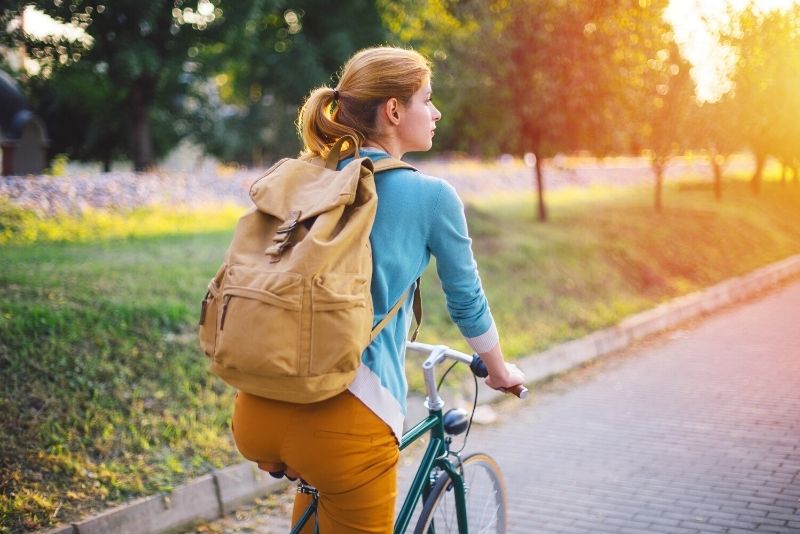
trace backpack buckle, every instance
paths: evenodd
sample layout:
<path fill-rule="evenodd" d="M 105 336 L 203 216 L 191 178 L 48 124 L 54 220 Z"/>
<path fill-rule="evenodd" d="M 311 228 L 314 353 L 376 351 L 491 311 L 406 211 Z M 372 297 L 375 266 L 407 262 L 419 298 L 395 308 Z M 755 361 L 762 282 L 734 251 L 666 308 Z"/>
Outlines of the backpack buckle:
<path fill-rule="evenodd" d="M 279 226 L 273 239 L 273 244 L 265 250 L 264 255 L 273 256 L 271 263 L 275 263 L 279 261 L 284 250 L 294 245 L 294 243 L 287 241 L 292 231 L 297 227 L 299 218 L 301 214 L 301 210 L 293 210 L 289 212 L 286 220 Z"/>
<path fill-rule="evenodd" d="M 276 263 L 280 261 L 280 257 L 286 248 L 294 247 L 294 243 L 285 241 L 283 242 L 277 243 L 269 247 L 265 251 L 265 255 L 273 256 L 269 263 Z"/>
<path fill-rule="evenodd" d="M 276 232 L 280 234 L 290 233 L 298 224 L 298 220 L 302 212 L 298 210 L 291 210 L 287 216 L 287 218 L 278 228 Z"/>

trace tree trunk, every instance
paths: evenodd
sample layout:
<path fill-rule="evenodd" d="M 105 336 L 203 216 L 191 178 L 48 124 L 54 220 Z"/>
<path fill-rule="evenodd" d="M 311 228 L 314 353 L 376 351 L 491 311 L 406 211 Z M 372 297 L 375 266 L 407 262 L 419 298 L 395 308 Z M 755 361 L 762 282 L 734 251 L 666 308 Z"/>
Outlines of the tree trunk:
<path fill-rule="evenodd" d="M 253 147 L 251 151 L 251 159 L 250 166 L 253 167 L 260 168 L 264 166 L 263 161 L 264 163 L 263 149 L 261 145 L 257 143 Z"/>
<path fill-rule="evenodd" d="M 148 170 L 153 164 L 153 151 L 149 120 L 149 115 L 154 95 L 154 78 L 143 76 L 136 80 L 131 89 L 130 101 L 131 117 L 131 157 L 135 171 L 140 172 Z"/>
<path fill-rule="evenodd" d="M 102 168 L 102 172 L 107 173 L 111 172 L 112 158 L 112 153 L 110 149 L 103 154 L 101 158 Z"/>
<path fill-rule="evenodd" d="M 756 167 L 753 176 L 751 180 L 751 186 L 753 193 L 757 195 L 760 191 L 763 174 L 763 170 L 766 162 L 766 154 L 758 152 L 754 153 L 755 159 L 755 163 Z"/>
<path fill-rule="evenodd" d="M 544 178 L 541 163 L 541 159 L 538 155 L 534 153 L 536 158 L 535 165 L 535 177 L 537 190 L 538 204 L 538 220 L 541 222 L 547 222 L 547 212 L 544 200 Z"/>
<path fill-rule="evenodd" d="M 663 179 L 664 163 L 654 160 L 651 165 L 655 178 L 654 205 L 655 211 L 659 213 L 663 211 L 662 195 L 663 185 Z"/>
<path fill-rule="evenodd" d="M 718 160 L 715 154 L 711 159 L 711 163 L 713 174 L 713 187 L 715 199 L 720 202 L 722 195 L 722 166 Z"/>
<path fill-rule="evenodd" d="M 781 165 L 782 165 L 781 176 L 781 182 L 783 186 L 787 185 L 788 181 L 787 177 L 788 173 L 788 166 L 787 164 L 782 162 Z"/>
<path fill-rule="evenodd" d="M 14 171 L 14 167 L 15 147 L 10 145 L 3 145 L 2 148 L 2 176 L 6 176 L 13 175 Z"/>
<path fill-rule="evenodd" d="M 796 164 L 792 166 L 793 180 L 795 184 L 800 185 L 800 177 L 798 177 L 798 170 L 799 166 Z"/>
<path fill-rule="evenodd" d="M 722 188 L 723 168 L 726 163 L 727 157 L 722 155 L 714 148 L 712 148 L 712 153 L 710 158 L 710 162 L 713 173 L 713 186 L 715 199 L 720 201 L 722 197 Z"/>

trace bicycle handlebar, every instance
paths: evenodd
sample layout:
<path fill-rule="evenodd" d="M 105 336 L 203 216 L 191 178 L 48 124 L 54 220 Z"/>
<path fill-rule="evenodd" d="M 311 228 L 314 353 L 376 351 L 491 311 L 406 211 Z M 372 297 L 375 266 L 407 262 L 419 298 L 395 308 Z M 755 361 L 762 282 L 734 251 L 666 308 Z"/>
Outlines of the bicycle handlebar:
<path fill-rule="evenodd" d="M 470 368 L 475 375 L 481 378 L 486 378 L 488 375 L 488 370 L 486 367 L 485 362 L 476 354 L 474 353 L 472 362 L 470 364 Z M 498 388 L 505 393 L 509 393 L 514 395 L 521 399 L 525 399 L 528 394 L 528 389 L 522 384 L 518 384 L 509 388 Z"/>
<path fill-rule="evenodd" d="M 435 366 L 447 359 L 455 360 L 467 364 L 476 376 L 484 378 L 488 375 L 488 371 L 484 363 L 477 354 L 471 356 L 443 345 L 433 345 L 417 342 L 406 342 L 406 349 L 417 353 L 430 355 L 422 365 L 425 378 L 426 386 L 428 393 L 428 399 L 438 399 L 434 404 L 441 401 L 437 396 L 433 373 Z M 522 384 L 510 388 L 500 388 L 503 392 L 513 394 L 521 399 L 526 399 L 529 390 Z"/>

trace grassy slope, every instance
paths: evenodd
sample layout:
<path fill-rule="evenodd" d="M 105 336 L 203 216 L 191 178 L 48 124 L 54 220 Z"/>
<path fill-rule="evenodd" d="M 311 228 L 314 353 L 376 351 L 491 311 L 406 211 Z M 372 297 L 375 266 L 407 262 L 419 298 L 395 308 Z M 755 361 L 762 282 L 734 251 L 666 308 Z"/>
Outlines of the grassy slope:
<path fill-rule="evenodd" d="M 227 430 L 231 394 L 225 385 L 210 377 L 194 341 L 194 322 L 206 280 L 215 272 L 229 237 L 228 231 L 208 232 L 209 216 L 197 217 L 204 232 L 190 233 L 193 222 L 185 222 L 181 235 L 154 235 L 114 240 L 3 246 L 0 276 L 0 437 L 0 531 L 21 531 L 72 518 L 128 497 L 160 491 L 236 459 Z M 800 188 L 767 183 L 760 197 L 754 198 L 743 183 L 730 184 L 724 203 L 714 203 L 707 188 L 688 185 L 666 190 L 666 212 L 654 214 L 649 189 L 568 191 L 550 195 L 551 223 L 544 226 L 532 220 L 532 198 L 492 198 L 469 204 L 468 214 L 481 272 L 508 355 L 518 356 L 620 321 L 623 316 L 800 251 Z M 421 339 L 467 348 L 447 319 L 436 280 L 429 268 L 425 291 L 426 319 Z M 138 232 L 112 220 L 115 237 Z M 171 216 L 145 213 L 142 218 L 157 221 Z"/>

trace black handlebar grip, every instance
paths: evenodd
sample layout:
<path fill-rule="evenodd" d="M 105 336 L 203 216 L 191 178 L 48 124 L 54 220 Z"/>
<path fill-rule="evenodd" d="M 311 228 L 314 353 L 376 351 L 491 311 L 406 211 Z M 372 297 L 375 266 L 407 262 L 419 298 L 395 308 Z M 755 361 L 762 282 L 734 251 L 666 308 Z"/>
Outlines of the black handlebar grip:
<path fill-rule="evenodd" d="M 473 358 L 470 364 L 470 369 L 472 370 L 473 374 L 480 378 L 484 378 L 488 376 L 488 370 L 485 365 L 485 364 L 477 354 L 473 354 Z"/>
<path fill-rule="evenodd" d="M 469 366 L 475 376 L 482 378 L 486 378 L 488 375 L 488 370 L 485 364 L 477 354 L 473 354 L 473 359 Z M 528 394 L 528 389 L 523 384 L 519 384 L 510 388 L 501 388 L 501 391 L 507 393 L 511 393 L 521 399 L 525 399 Z"/>

